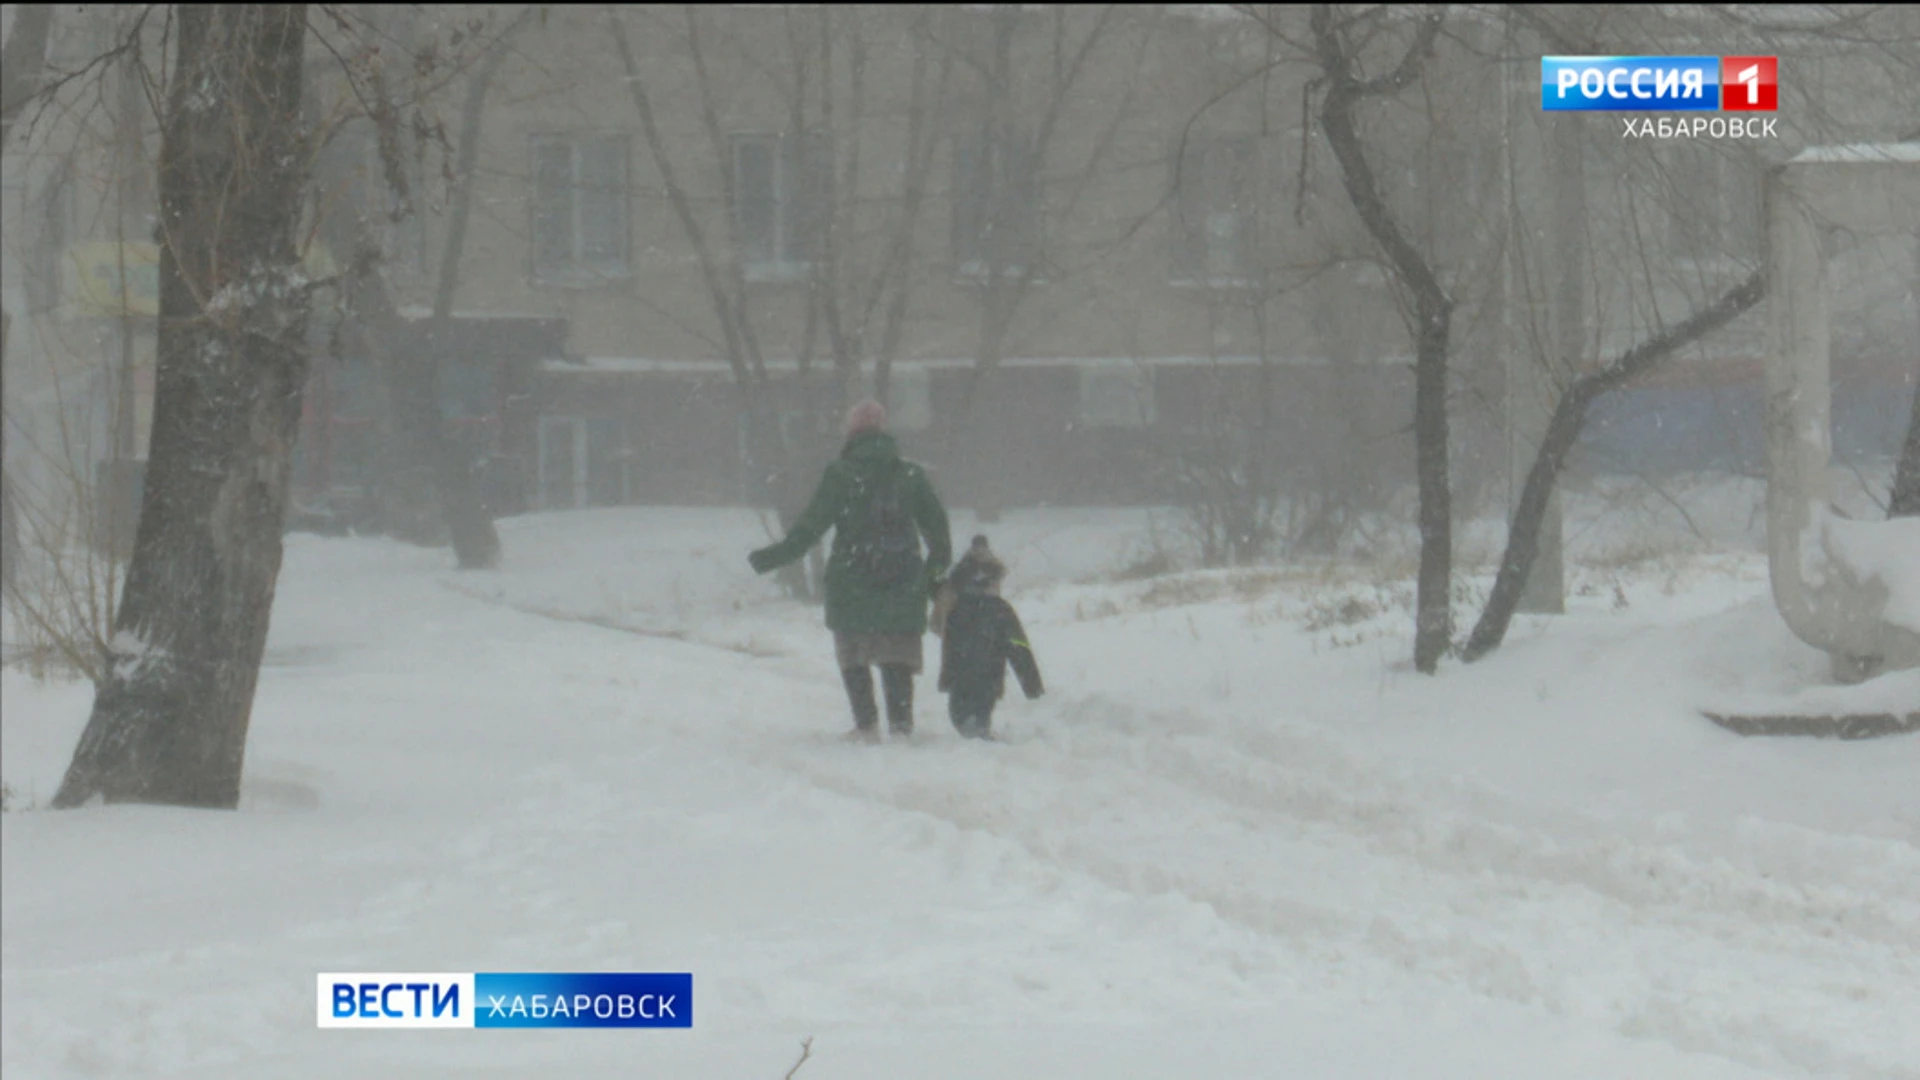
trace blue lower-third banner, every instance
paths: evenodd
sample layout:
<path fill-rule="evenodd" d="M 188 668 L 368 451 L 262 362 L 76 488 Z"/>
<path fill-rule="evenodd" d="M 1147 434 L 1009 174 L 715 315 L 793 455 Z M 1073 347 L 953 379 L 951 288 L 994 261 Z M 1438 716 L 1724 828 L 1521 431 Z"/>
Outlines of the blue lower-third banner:
<path fill-rule="evenodd" d="M 691 973 L 361 973 L 319 973 L 317 1020 L 321 1028 L 691 1028 L 693 1010 Z"/>

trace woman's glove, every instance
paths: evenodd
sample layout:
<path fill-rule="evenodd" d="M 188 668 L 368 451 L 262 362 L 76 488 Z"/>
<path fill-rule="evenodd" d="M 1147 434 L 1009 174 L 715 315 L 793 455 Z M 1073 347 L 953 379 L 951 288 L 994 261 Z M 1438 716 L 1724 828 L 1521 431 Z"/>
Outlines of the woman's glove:
<path fill-rule="evenodd" d="M 750 565 L 757 574 L 763 574 L 776 567 L 776 546 L 769 546 L 751 552 L 748 557 Z"/>

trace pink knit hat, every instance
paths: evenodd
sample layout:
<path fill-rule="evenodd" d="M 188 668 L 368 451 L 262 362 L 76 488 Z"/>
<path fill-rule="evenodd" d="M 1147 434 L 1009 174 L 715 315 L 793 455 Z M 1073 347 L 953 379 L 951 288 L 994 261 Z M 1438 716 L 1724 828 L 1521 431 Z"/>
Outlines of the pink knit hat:
<path fill-rule="evenodd" d="M 848 437 L 869 432 L 877 432 L 884 428 L 887 416 L 885 407 L 875 399 L 866 399 L 851 407 L 847 415 L 846 422 L 846 433 Z"/>

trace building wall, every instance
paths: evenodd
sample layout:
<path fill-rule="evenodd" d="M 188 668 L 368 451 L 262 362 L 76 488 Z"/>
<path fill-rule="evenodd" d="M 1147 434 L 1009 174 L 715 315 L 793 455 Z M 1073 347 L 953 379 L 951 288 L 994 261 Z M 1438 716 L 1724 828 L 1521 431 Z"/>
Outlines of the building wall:
<path fill-rule="evenodd" d="M 869 368 L 885 346 L 892 283 L 906 280 L 897 384 L 924 401 L 929 444 L 958 401 L 952 367 L 995 352 L 1011 365 L 979 382 L 988 431 L 1051 425 L 1079 432 L 1082 389 L 1042 391 L 1012 378 L 1019 364 L 1149 370 L 1162 418 L 1178 415 L 1173 360 L 1266 359 L 1291 372 L 1327 363 L 1365 384 L 1408 354 L 1403 314 L 1352 213 L 1322 137 L 1301 129 L 1304 83 L 1314 70 L 1249 21 L 1163 8 L 805 8 L 629 6 L 618 9 L 665 155 L 762 359 L 832 373 L 837 360 Z M 586 383 L 593 435 L 587 470 L 593 498 L 737 497 L 745 482 L 700 464 L 740 453 L 739 415 L 716 305 L 645 129 L 604 8 L 544 7 L 516 33 L 486 97 L 455 311 L 565 319 L 568 354 L 587 360 L 537 396 L 557 411 Z M 1435 252 L 1455 303 L 1454 408 L 1463 482 L 1503 470 L 1500 408 L 1509 361 L 1552 344 L 1551 297 L 1558 280 L 1554 133 L 1538 106 L 1533 65 L 1485 58 L 1539 51 L 1502 22 L 1462 11 L 1417 93 L 1367 107 L 1366 124 L 1384 192 L 1420 245 Z M 1876 137 L 1914 101 L 1912 85 L 1888 91 L 1848 48 L 1788 39 L 1786 136 L 1777 147 L 1646 148 L 1616 138 L 1611 117 L 1583 117 L 1585 347 L 1568 368 L 1603 361 L 1738 278 L 1741 258 L 1679 259 L 1709 210 L 1757 214 L 1713 178 L 1746 184 L 1770 156 L 1814 139 Z M 821 129 L 831 136 L 838 277 L 730 284 L 740 267 L 729 200 L 731 137 Z M 8 300 L 47 289 L 33 251 L 140 232 L 140 216 L 116 208 L 117 143 L 99 113 L 71 108 L 6 160 Z M 972 141 L 994 118 L 1029 137 L 1046 130 L 1037 187 L 1040 280 L 1026 290 L 1000 338 L 982 285 L 959 268 L 954 222 L 968 204 L 962 175 Z M 587 228 L 568 242 L 620 251 L 619 266 L 566 275 L 536 270 L 537 193 L 555 139 L 607 140 L 619 153 L 604 161 L 581 150 L 569 169 L 616 168 L 618 236 Z M 442 50 L 420 118 L 458 141 L 468 78 L 445 66 L 455 30 L 477 16 L 491 35 L 519 6 L 370 7 L 398 58 L 432 44 Z M 412 148 L 422 209 L 418 225 L 394 229 L 390 276 L 405 303 L 431 306 L 449 219 L 442 142 Z M 49 371 L 101 371 L 105 325 L 46 306 L 13 344 Z M 914 72 L 922 73 L 927 184 L 906 259 L 890 264 L 916 160 L 910 144 Z M 1216 218 L 1244 240 L 1243 272 L 1199 282 L 1184 255 Z M 1297 393 L 1349 427 L 1410 410 L 1404 399 L 1362 407 L 1304 382 Z M 1120 443 L 1086 433 L 1045 456 L 1079 463 L 1086 492 L 1106 491 L 1099 468 Z M 354 107 L 333 60 L 315 44 L 313 115 L 319 122 Z M 990 438 L 942 464 L 963 488 L 968 453 L 978 474 L 1017 475 L 1028 466 Z M 1683 361 L 1756 353 L 1760 320 L 1747 318 Z M 872 379 L 831 376 L 791 399 L 826 415 Z M 1847 324 L 1898 330 L 1905 308 L 1851 290 L 1865 314 Z M 669 380 L 621 373 L 621 361 L 707 365 Z M 1242 214 L 1193 215 L 1231 189 Z M 81 57 L 98 25 L 76 23 L 66 50 Z M 817 416 L 796 437 L 831 443 Z M 517 450 L 538 455 L 538 423 Z M 60 190 L 59 235 L 45 213 Z"/>
<path fill-rule="evenodd" d="M 601 12 L 553 8 L 543 27 L 527 29 L 489 96 L 476 198 L 458 302 L 461 308 L 559 316 L 570 320 L 573 351 L 586 356 L 722 360 L 710 295 L 645 136 Z M 1030 288 L 1005 351 L 1014 356 L 1147 356 L 1246 351 L 1254 345 L 1250 299 L 1242 291 L 1173 284 L 1172 154 L 1195 111 L 1237 72 L 1208 66 L 1221 32 L 1193 19 L 1164 17 L 1142 8 L 1113 16 L 1059 110 L 1042 169 L 1045 281 Z M 880 8 L 834 17 L 860 20 L 866 54 L 857 122 L 846 63 L 833 62 L 839 90 L 830 122 L 840 180 L 859 162 L 852 187 L 842 186 L 835 232 L 848 268 L 839 286 L 852 325 L 895 233 L 903 195 L 913 37 L 909 10 Z M 557 135 L 624 139 L 630 260 L 624 272 L 557 282 L 534 272 L 529 256 L 533 143 Z M 899 349 L 905 359 L 976 355 L 981 335 L 980 290 L 954 271 L 955 144 L 970 135 L 986 94 L 964 60 L 954 60 L 949 92 L 926 124 L 934 146 L 927 193 L 913 233 L 909 321 Z M 724 272 L 731 251 L 722 164 L 705 127 L 686 26 L 679 12 L 632 8 L 625 21 L 668 157 Z M 791 92 L 778 84 L 794 72 L 783 15 L 766 9 L 713 9 L 699 14 L 708 68 L 737 73 L 711 82 L 714 117 L 722 136 L 793 129 Z M 792 359 L 804 350 L 808 284 L 755 283 L 745 291 L 760 348 L 768 359 Z M 1335 229 L 1270 213 L 1263 261 L 1291 267 L 1321 259 Z M 1259 134 L 1263 118 L 1251 94 L 1226 97 L 1188 132 L 1193 138 Z M 954 9 L 937 12 L 929 39 L 979 54 L 992 17 Z M 1299 297 L 1264 298 L 1269 332 L 1299 352 L 1311 329 Z M 1298 163 L 1298 140 L 1277 128 L 1261 139 L 1264 189 L 1277 191 Z M 1026 73 L 1044 69 L 1052 16 L 1023 18 L 1015 66 Z M 1028 131 L 1039 126 L 1053 94 L 1017 78 L 1012 111 Z M 1069 10 L 1069 44 L 1093 31 L 1097 9 Z M 1365 350 L 1395 349 L 1394 334 L 1383 331 Z M 808 100 L 806 126 L 822 123 L 819 101 Z M 823 325 L 816 330 L 816 356 L 830 350 Z M 835 43 L 850 49 L 850 32 L 836 24 Z M 424 302 L 429 281 L 417 280 L 409 291 Z M 927 59 L 931 82 L 940 60 Z"/>

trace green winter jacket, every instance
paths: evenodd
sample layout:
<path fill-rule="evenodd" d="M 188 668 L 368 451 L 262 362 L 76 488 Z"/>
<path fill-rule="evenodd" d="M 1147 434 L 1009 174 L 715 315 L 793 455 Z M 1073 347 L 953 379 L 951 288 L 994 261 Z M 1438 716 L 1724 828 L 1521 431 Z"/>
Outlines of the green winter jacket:
<path fill-rule="evenodd" d="M 929 598 L 952 561 L 948 517 L 922 467 L 901 458 L 892 435 L 872 431 L 850 438 L 838 459 L 828 466 L 811 500 L 782 541 L 751 553 L 749 560 L 756 572 L 764 573 L 800 559 L 832 527 L 835 533 L 825 572 L 827 627 L 839 633 L 925 633 Z M 851 549 L 862 540 L 869 520 L 869 505 L 883 482 L 901 482 L 901 500 L 927 549 L 917 572 L 890 586 L 867 581 L 854 566 Z"/>

